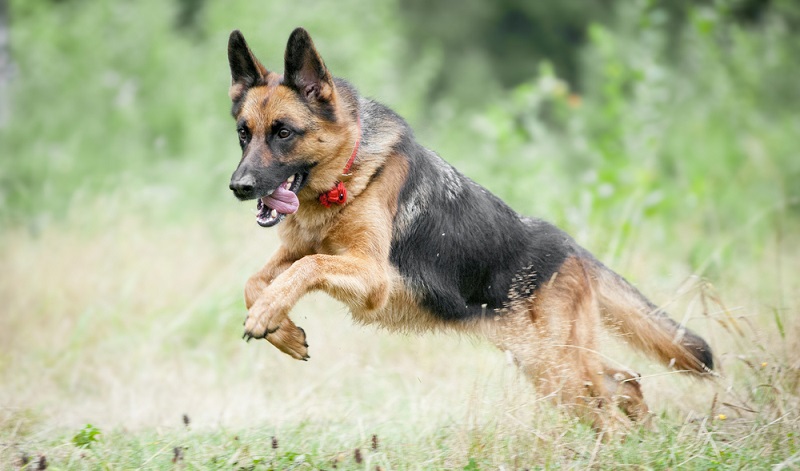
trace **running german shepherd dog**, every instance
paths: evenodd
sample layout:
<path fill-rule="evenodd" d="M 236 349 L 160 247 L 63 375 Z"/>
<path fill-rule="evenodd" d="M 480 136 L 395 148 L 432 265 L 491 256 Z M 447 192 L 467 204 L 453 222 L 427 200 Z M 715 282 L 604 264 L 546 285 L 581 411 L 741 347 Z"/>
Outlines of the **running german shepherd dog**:
<path fill-rule="evenodd" d="M 608 366 L 597 352 L 600 325 L 618 331 L 629 344 L 676 369 L 702 376 L 713 368 L 713 354 L 704 340 L 671 319 L 628 282 L 602 264 L 564 232 L 543 220 L 521 216 L 484 188 L 464 176 L 434 153 L 416 142 L 407 123 L 387 107 L 359 95 L 352 85 L 331 75 L 305 29 L 297 28 L 290 36 L 285 53 L 284 75 L 267 70 L 253 55 L 240 31 L 231 32 L 228 49 L 232 83 L 229 91 L 242 155 L 229 186 L 239 200 L 257 200 L 257 223 L 265 228 L 277 225 L 282 243 L 265 266 L 248 280 L 245 289 L 246 308 L 245 338 L 263 338 L 295 359 L 308 360 L 306 335 L 287 315 L 299 299 L 311 290 L 322 290 L 348 306 L 355 321 L 405 332 L 443 328 L 484 335 L 514 358 L 542 395 L 549 395 L 601 430 L 627 418 L 642 420 L 648 415 L 636 373 Z"/>

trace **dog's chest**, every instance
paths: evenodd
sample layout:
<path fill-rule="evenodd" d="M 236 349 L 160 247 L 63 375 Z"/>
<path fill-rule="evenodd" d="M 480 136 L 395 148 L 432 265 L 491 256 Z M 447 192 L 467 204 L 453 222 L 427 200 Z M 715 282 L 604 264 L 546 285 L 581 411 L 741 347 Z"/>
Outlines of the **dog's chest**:
<path fill-rule="evenodd" d="M 420 304 L 418 295 L 407 285 L 407 281 L 395 271 L 391 276 L 391 289 L 389 299 L 385 306 L 379 309 L 371 310 L 360 309 L 354 306 L 350 306 L 353 319 L 359 323 L 379 325 L 393 331 L 416 332 L 422 332 L 445 326 L 440 317 L 434 315 L 426 308 Z"/>

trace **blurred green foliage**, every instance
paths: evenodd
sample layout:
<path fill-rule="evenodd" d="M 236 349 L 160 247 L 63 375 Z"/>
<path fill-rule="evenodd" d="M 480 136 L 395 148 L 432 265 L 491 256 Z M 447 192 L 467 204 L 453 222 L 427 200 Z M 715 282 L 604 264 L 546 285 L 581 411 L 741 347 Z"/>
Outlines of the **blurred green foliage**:
<path fill-rule="evenodd" d="M 489 2 L 478 0 L 445 0 L 433 3 L 422 0 L 400 0 L 400 11 L 408 38 L 416 48 L 433 47 L 440 49 L 444 66 L 436 78 L 431 97 L 460 98 L 483 103 L 496 98 L 493 89 L 475 85 L 500 83 L 505 89 L 526 82 L 536 73 L 538 61 L 545 60 L 551 62 L 557 75 L 567 81 L 577 90 L 582 90 L 585 64 L 581 57 L 583 49 L 590 40 L 589 29 L 594 23 L 615 28 L 625 25 L 619 21 L 618 10 L 631 8 L 635 11 L 645 8 L 654 14 L 634 19 L 656 26 L 673 40 L 680 36 L 690 18 L 699 9 L 713 10 L 725 16 L 725 21 L 742 25 L 761 26 L 768 17 L 777 15 L 794 31 L 800 30 L 800 7 L 793 0 L 683 0 L 623 2 L 618 0 L 562 0 L 558 2 L 533 2 L 526 0 L 500 0 Z M 473 78 L 465 82 L 462 78 L 462 72 Z M 476 81 L 476 72 L 483 75 Z"/>
<path fill-rule="evenodd" d="M 90 448 L 94 442 L 99 440 L 98 436 L 102 435 L 102 432 L 91 424 L 87 424 L 84 428 L 78 431 L 73 437 L 72 442 L 76 447 L 81 448 Z"/>
<path fill-rule="evenodd" d="M 309 29 L 333 74 L 350 79 L 363 93 L 391 106 L 415 126 L 419 138 L 464 172 L 508 200 L 517 210 L 551 219 L 614 256 L 625 243 L 635 241 L 642 221 L 663 218 L 647 236 L 671 244 L 688 231 L 747 238 L 756 247 L 769 231 L 798 215 L 800 160 L 795 142 L 800 132 L 800 88 L 795 77 L 800 76 L 800 7 L 789 1 L 732 0 L 709 2 L 560 2 L 553 7 L 518 1 L 429 4 L 412 0 L 309 2 L 305 4 L 145 0 L 138 2 L 13 0 L 10 4 L 11 50 L 16 67 L 9 123 L 0 132 L 0 224 L 39 226 L 107 193 L 133 189 L 156 218 L 179 220 L 232 204 L 226 182 L 239 157 L 226 93 L 229 80 L 225 48 L 229 30 L 240 28 L 268 68 L 280 70 L 286 37 L 297 24 Z M 711 248 L 695 243 L 698 266 Z"/>

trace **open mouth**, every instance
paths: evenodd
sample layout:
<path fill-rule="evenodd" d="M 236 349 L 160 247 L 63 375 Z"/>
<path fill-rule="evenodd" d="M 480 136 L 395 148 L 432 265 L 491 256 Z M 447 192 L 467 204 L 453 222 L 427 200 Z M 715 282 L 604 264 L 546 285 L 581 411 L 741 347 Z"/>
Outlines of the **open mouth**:
<path fill-rule="evenodd" d="M 256 220 L 259 225 L 263 227 L 270 227 L 275 225 L 282 221 L 287 215 L 295 213 L 299 207 L 299 201 L 296 193 L 302 186 L 306 177 L 305 173 L 296 173 L 288 178 L 277 187 L 266 195 L 258 199 L 257 208 Z"/>

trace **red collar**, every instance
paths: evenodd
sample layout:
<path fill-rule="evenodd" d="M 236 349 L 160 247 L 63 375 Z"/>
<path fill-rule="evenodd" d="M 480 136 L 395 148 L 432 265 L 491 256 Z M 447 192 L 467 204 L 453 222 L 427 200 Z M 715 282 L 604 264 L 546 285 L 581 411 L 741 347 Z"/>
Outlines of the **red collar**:
<path fill-rule="evenodd" d="M 332 188 L 328 191 L 319 195 L 319 201 L 323 206 L 327 208 L 334 204 L 344 205 L 347 200 L 347 190 L 342 181 L 337 181 Z M 361 136 L 361 121 L 359 116 L 357 121 L 358 135 L 353 151 L 342 172 L 342 177 L 348 177 L 352 164 L 353 164 L 360 146 Z"/>

